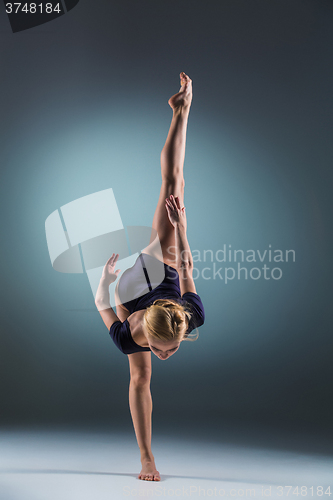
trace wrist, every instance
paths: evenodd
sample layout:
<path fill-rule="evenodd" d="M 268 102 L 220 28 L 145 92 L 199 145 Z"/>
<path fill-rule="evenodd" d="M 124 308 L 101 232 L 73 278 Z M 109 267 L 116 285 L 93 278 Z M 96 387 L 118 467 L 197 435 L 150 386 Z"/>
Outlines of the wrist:
<path fill-rule="evenodd" d="M 109 294 L 109 288 L 112 283 L 112 281 L 109 281 L 111 280 L 105 277 L 103 277 L 100 279 L 99 286 L 100 287 L 98 287 L 101 293 L 105 294 Z"/>
<path fill-rule="evenodd" d="M 185 232 L 186 234 L 186 223 L 184 221 L 180 221 L 176 223 L 175 228 L 178 232 Z"/>

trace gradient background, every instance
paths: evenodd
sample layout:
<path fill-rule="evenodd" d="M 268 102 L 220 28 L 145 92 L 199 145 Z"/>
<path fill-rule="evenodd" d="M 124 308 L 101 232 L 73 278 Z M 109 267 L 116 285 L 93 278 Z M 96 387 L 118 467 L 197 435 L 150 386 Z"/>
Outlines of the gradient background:
<path fill-rule="evenodd" d="M 188 217 L 188 237 L 192 250 L 218 250 L 231 244 L 233 249 L 295 249 L 297 262 L 276 263 L 284 272 L 281 280 L 233 280 L 226 285 L 222 280 L 196 279 L 196 286 L 205 306 L 206 320 L 197 342 L 183 344 L 180 352 L 163 364 L 153 356 L 154 431 L 195 432 L 196 439 L 208 432 L 220 433 L 229 425 L 262 425 L 270 429 L 330 434 L 332 430 L 333 351 L 331 282 L 332 278 L 332 117 L 333 3 L 327 0 L 305 0 L 136 1 L 81 0 L 74 9 L 57 20 L 13 35 L 3 5 L 0 10 L 1 62 L 1 340 L 0 351 L 1 423 L 3 427 L 52 426 L 132 428 L 128 404 L 128 359 L 115 348 L 97 311 L 86 275 L 59 274 L 53 270 L 47 250 L 44 223 L 49 214 L 68 202 L 112 186 L 124 225 L 151 225 L 160 187 L 159 155 L 164 143 L 172 115 L 166 100 L 179 89 L 179 71 L 186 71 L 193 79 L 194 97 L 190 115 L 185 166 L 185 201 Z M 213 264 L 197 262 L 198 270 Z"/>

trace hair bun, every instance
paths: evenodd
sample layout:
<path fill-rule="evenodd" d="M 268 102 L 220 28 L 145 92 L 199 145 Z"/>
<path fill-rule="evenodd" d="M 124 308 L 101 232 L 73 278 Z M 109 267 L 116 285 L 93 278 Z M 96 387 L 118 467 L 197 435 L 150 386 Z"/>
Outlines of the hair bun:
<path fill-rule="evenodd" d="M 191 316 L 190 311 L 177 301 L 173 299 L 156 299 L 147 309 L 144 316 L 144 324 L 147 335 L 148 333 L 151 337 L 166 341 L 179 339 L 183 340 L 187 330 Z"/>
<path fill-rule="evenodd" d="M 187 317 L 188 321 L 190 319 L 190 315 L 183 305 L 178 303 L 177 301 L 169 299 L 157 299 L 153 302 L 152 306 L 158 306 L 171 310 L 173 314 L 173 319 L 179 324 L 185 320 Z"/>
<path fill-rule="evenodd" d="M 180 307 L 184 309 L 182 305 L 172 300 L 168 299 L 156 299 L 153 303 L 152 305 L 158 305 L 158 306 L 167 308 L 174 307 Z"/>

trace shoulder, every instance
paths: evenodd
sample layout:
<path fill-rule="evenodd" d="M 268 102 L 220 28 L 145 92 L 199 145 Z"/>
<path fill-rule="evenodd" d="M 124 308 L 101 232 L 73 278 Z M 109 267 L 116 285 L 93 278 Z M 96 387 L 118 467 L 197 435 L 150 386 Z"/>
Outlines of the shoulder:
<path fill-rule="evenodd" d="M 127 320 L 123 321 L 125 322 L 117 321 L 116 321 L 110 326 L 109 333 L 113 341 L 118 348 L 121 352 L 125 352 L 126 346 L 126 338 L 128 335 L 128 327 Z"/>
<path fill-rule="evenodd" d="M 112 324 L 110 328 L 110 335 L 113 341 L 120 351 L 125 354 L 130 354 L 143 351 L 150 351 L 149 347 L 142 346 L 134 341 L 131 334 L 130 326 L 127 320 L 122 323 L 120 320 Z"/>
<path fill-rule="evenodd" d="M 193 328 L 203 325 L 205 320 L 205 312 L 203 304 L 199 295 L 193 292 L 185 292 L 181 298 L 183 302 L 185 308 L 187 307 L 192 315 Z"/>
<path fill-rule="evenodd" d="M 194 304 L 200 305 L 203 309 L 203 304 L 200 297 L 197 293 L 193 292 L 185 292 L 181 297 L 181 299 L 189 303 Z"/>

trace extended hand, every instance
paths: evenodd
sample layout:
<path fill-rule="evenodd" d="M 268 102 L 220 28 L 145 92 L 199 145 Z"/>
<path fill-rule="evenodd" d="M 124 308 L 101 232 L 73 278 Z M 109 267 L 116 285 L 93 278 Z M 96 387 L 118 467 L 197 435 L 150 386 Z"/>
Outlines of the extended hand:
<path fill-rule="evenodd" d="M 179 224 L 181 224 L 186 228 L 187 223 L 185 211 L 185 207 L 181 207 L 180 204 L 179 197 L 175 197 L 171 194 L 170 197 L 166 199 L 166 208 L 170 222 L 175 227 Z"/>
<path fill-rule="evenodd" d="M 117 278 L 121 270 L 119 269 L 115 271 L 115 266 L 119 256 L 119 254 L 114 255 L 116 254 L 113 253 L 112 255 L 105 265 L 103 271 L 102 275 L 102 279 L 109 285 L 114 282 Z"/>

